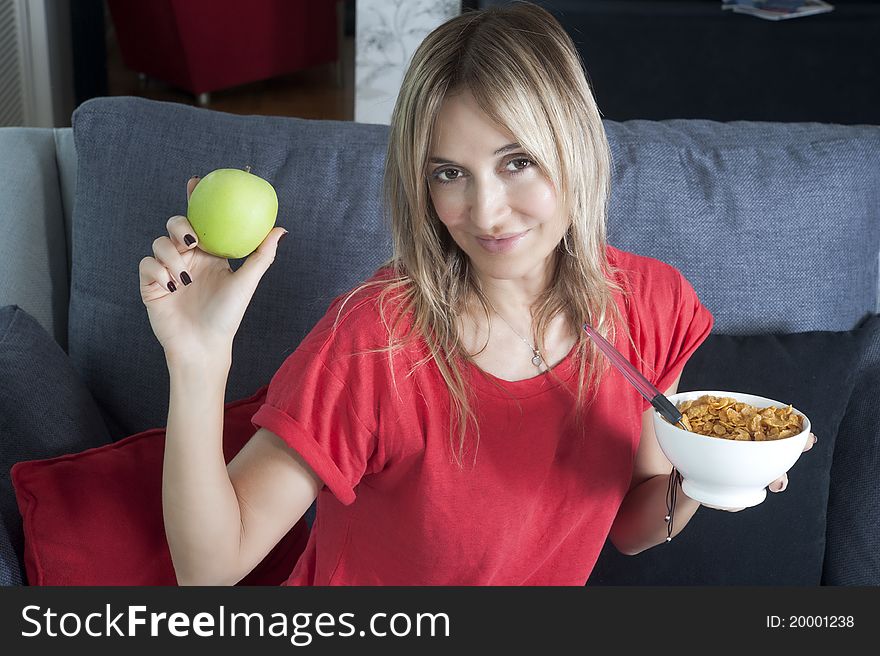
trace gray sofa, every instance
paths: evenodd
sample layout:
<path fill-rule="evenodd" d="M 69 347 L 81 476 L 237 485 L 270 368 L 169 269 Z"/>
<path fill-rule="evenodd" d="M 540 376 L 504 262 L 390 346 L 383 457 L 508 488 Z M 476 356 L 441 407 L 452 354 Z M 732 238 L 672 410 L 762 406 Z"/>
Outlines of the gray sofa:
<path fill-rule="evenodd" d="M 264 385 L 337 295 L 369 276 L 392 251 L 379 193 L 387 131 L 386 126 L 227 114 L 133 98 L 89 100 L 75 112 L 72 129 L 0 128 L 0 374 L 4 419 L 0 421 L 0 462 L 6 542 L 0 533 L 0 571 L 6 584 L 26 583 L 21 556 L 22 531 L 7 470 L 16 461 L 51 457 L 107 443 L 166 423 L 168 372 L 139 297 L 137 266 L 172 215 L 185 212 L 185 181 L 219 167 L 250 167 L 277 187 L 280 205 L 278 223 L 291 231 L 257 291 L 236 339 L 226 401 L 245 398 Z M 862 372 L 847 382 L 843 410 L 868 382 L 877 383 L 877 351 L 856 330 L 878 311 L 878 256 L 880 252 L 880 127 L 682 120 L 605 122 L 614 160 L 614 181 L 609 213 L 609 241 L 615 246 L 667 261 L 682 270 L 716 319 L 713 333 L 733 339 L 821 333 L 847 334 L 854 345 L 846 368 Z M 591 584 L 737 583 L 734 563 L 710 552 L 709 537 L 742 550 L 770 549 L 772 558 L 752 564 L 747 583 L 878 584 L 877 541 L 877 499 L 879 434 L 866 427 L 864 397 L 859 416 L 838 416 L 792 474 L 789 490 L 739 514 L 701 509 L 683 535 L 693 542 L 677 554 L 674 542 L 631 558 L 603 551 Z M 773 559 L 796 551 L 787 536 L 796 523 L 812 526 L 810 577 L 794 581 L 781 577 Z M 825 397 L 845 386 L 823 376 L 822 354 L 813 350 L 796 364 L 813 372 L 803 383 Z M 665 559 L 671 573 L 662 582 L 644 573 L 656 568 L 636 565 L 642 556 Z M 799 515 L 808 480 L 812 496 L 809 517 Z M 846 444 L 836 437 L 847 421 L 858 422 Z M 736 364 L 705 361 L 706 369 L 731 369 Z M 785 362 L 768 362 L 757 372 L 779 370 Z"/>

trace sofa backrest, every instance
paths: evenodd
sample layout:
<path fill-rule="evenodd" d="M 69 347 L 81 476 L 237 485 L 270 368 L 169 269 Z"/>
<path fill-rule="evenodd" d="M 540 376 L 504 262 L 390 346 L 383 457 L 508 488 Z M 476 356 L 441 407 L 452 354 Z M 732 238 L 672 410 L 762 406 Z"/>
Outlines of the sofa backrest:
<path fill-rule="evenodd" d="M 69 299 L 70 228 L 74 198 L 74 185 L 76 162 L 71 128 L 36 128 L 2 127 L 0 133 L 0 246 L 0 305 L 18 305 L 32 316 L 65 349 L 67 344 L 67 322 Z"/>
<path fill-rule="evenodd" d="M 380 192 L 387 137 L 387 126 L 258 116 L 236 116 L 187 106 L 130 98 L 107 98 L 88 101 L 75 112 L 73 124 L 78 171 L 73 222 L 69 354 L 103 409 L 114 437 L 165 424 L 169 383 L 163 354 L 151 331 L 138 290 L 138 266 L 171 215 L 186 212 L 185 181 L 215 168 L 248 166 L 275 185 L 279 199 L 278 224 L 291 231 L 251 303 L 236 339 L 227 399 L 243 398 L 265 383 L 327 308 L 331 299 L 369 276 L 391 253 L 389 232 L 382 215 Z M 609 240 L 615 246 L 668 261 L 684 273 L 716 318 L 715 332 L 738 334 L 759 332 L 849 329 L 877 307 L 880 230 L 880 127 L 811 124 L 723 123 L 685 120 L 605 122 L 614 160 L 613 192 L 609 212 Z"/>
<path fill-rule="evenodd" d="M 878 252 L 880 248 L 880 127 L 805 123 L 717 122 L 702 120 L 634 121 L 605 123 L 614 158 L 613 190 L 609 215 L 609 241 L 622 248 L 668 261 L 681 270 L 716 317 L 715 332 L 726 334 L 787 333 L 814 330 L 849 330 L 878 305 Z"/>

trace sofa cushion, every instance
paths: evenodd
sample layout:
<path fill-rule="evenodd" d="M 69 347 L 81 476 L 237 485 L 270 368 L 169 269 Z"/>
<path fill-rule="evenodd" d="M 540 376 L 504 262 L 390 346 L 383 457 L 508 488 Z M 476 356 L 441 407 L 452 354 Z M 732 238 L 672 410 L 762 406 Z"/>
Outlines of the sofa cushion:
<path fill-rule="evenodd" d="M 878 308 L 878 253 L 880 249 L 880 126 L 851 126 L 811 123 L 716 122 L 703 120 L 632 121 L 621 123 L 605 122 L 614 162 L 612 193 L 609 211 L 609 241 L 615 246 L 672 263 L 686 276 L 716 320 L 714 331 L 720 334 L 790 333 L 813 330 L 848 330 Z"/>
<path fill-rule="evenodd" d="M 380 218 L 379 191 L 384 161 L 387 127 L 346 122 L 232 115 L 182 105 L 131 98 L 101 98 L 86 102 L 75 111 L 73 122 L 78 165 L 74 215 L 72 284 L 69 331 L 71 359 L 101 407 L 114 439 L 165 424 L 169 384 L 164 354 L 152 332 L 138 292 L 138 261 L 152 253 L 152 240 L 167 233 L 165 226 L 169 216 L 186 213 L 186 180 L 218 168 L 248 166 L 275 186 L 279 201 L 278 224 L 290 232 L 279 248 L 278 259 L 264 276 L 250 304 L 236 338 L 234 358 L 227 389 L 231 398 L 241 398 L 265 383 L 326 310 L 332 298 L 369 276 L 390 253 L 390 235 Z M 241 259 L 230 263 L 237 270 Z"/>
<path fill-rule="evenodd" d="M 832 462 L 838 430 L 850 399 L 862 351 L 880 325 L 876 318 L 851 331 L 815 331 L 783 335 L 728 336 L 711 334 L 685 366 L 679 390 L 726 390 L 752 393 L 794 405 L 808 416 L 819 443 L 801 456 L 789 472 L 789 485 L 783 493 L 770 493 L 760 505 L 734 513 L 701 507 L 671 543 L 663 543 L 634 556 L 623 556 L 608 541 L 587 583 L 593 585 L 820 585 L 826 544 L 826 518 Z"/>
<path fill-rule="evenodd" d="M 823 584 L 840 585 L 880 586 L 880 465 L 880 413 L 877 408 L 880 397 L 880 321 L 875 317 L 871 321 L 874 329 L 863 352 L 849 405 L 839 430 L 831 473 L 831 483 L 828 506 L 827 545 Z"/>
<path fill-rule="evenodd" d="M 0 308 L 0 585 L 21 585 L 24 581 L 23 556 L 24 552 L 22 524 L 10 476 L 10 468 L 18 461 L 39 458 L 48 458 L 110 443 L 110 436 L 92 396 L 83 383 L 63 350 L 36 319 L 18 306 L 10 305 Z"/>
<path fill-rule="evenodd" d="M 162 478 L 165 430 L 158 427 L 100 447 L 54 458 L 17 463 L 11 471 L 24 526 L 27 579 L 31 585 L 135 585 L 139 586 L 176 585 L 176 578 L 165 534 L 162 506 Z M 287 579 L 307 541 L 309 532 L 305 519 L 301 519 L 238 585 L 279 585 Z M 227 404 L 224 411 L 223 449 L 225 460 L 229 462 L 253 434 L 250 419 L 264 401 L 267 385 L 248 398 Z"/>

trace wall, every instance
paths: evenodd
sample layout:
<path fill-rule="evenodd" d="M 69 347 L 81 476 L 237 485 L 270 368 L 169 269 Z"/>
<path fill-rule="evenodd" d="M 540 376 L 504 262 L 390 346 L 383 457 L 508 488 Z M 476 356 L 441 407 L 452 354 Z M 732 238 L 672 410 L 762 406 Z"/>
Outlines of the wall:
<path fill-rule="evenodd" d="M 440 24 L 460 13 L 462 3 L 458 0 L 356 0 L 355 75 L 355 122 L 389 124 L 393 108 L 404 73 L 414 51 L 427 34 Z"/>

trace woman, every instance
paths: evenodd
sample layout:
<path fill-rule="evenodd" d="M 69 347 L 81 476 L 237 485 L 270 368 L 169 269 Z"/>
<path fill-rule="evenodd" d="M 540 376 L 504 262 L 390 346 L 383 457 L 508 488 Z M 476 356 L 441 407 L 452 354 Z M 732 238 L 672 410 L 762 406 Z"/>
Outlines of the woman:
<path fill-rule="evenodd" d="M 551 15 L 534 5 L 520 3 L 458 16 L 430 33 L 412 58 L 392 117 L 384 184 L 394 240 L 394 256 L 362 285 L 339 298 L 273 377 L 265 403 L 252 419 L 257 432 L 227 467 L 220 451 L 224 395 L 234 334 L 285 230 L 276 227 L 238 271 L 198 249 L 186 217 L 174 217 L 140 266 L 142 295 L 155 334 L 165 350 L 171 383 L 163 484 L 166 533 L 180 584 L 234 584 L 251 570 L 321 495 L 309 542 L 288 584 L 413 585 L 583 585 L 607 537 L 624 553 L 635 554 L 667 539 L 667 488 L 672 468 L 655 442 L 648 405 L 604 360 L 580 327 L 587 320 L 668 394 L 675 392 L 681 369 L 712 328 L 712 318 L 685 279 L 669 265 L 612 248 L 605 242 L 605 213 L 610 177 L 610 156 L 600 116 L 570 38 Z M 680 494 L 675 503 L 673 536 L 683 528 L 700 504 Z"/>

